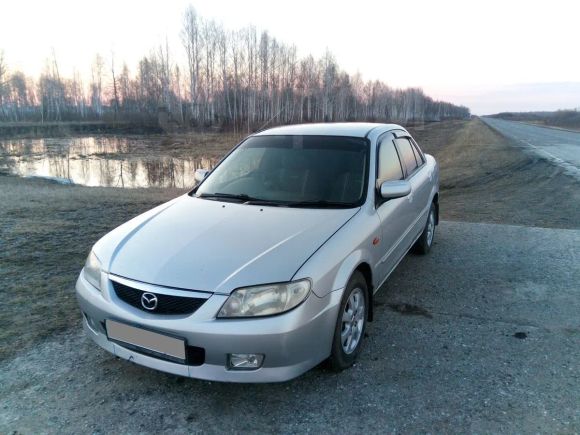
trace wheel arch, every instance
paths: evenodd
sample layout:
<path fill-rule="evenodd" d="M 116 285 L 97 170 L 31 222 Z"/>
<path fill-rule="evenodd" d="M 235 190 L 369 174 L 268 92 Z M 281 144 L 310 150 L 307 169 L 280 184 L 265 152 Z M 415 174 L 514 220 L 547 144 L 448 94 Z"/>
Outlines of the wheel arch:
<path fill-rule="evenodd" d="M 332 288 L 336 289 L 341 288 L 345 288 L 352 277 L 356 272 L 360 272 L 363 276 L 367 285 L 368 291 L 367 297 L 369 305 L 368 314 L 368 320 L 371 321 L 373 317 L 373 306 L 374 278 L 372 268 L 368 253 L 361 250 L 356 250 L 348 257 L 343 261 L 339 269 L 334 277 Z"/>
<path fill-rule="evenodd" d="M 436 216 L 435 217 L 435 224 L 438 225 L 439 223 L 439 192 L 436 192 L 433 198 L 432 202 L 435 206 L 435 212 Z"/>
<path fill-rule="evenodd" d="M 373 306 L 373 299 L 374 291 L 372 271 L 370 264 L 366 262 L 362 262 L 354 269 L 353 274 L 358 271 L 363 275 L 367 284 L 367 294 L 368 302 L 367 321 L 373 321 L 373 315 L 374 311 Z"/>

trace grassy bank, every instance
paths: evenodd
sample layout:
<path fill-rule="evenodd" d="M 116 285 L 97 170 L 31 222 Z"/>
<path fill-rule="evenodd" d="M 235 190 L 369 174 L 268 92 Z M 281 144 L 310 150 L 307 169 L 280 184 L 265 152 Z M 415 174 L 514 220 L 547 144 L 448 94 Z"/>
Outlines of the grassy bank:
<path fill-rule="evenodd" d="M 555 228 L 580 228 L 580 192 L 576 180 L 564 174 L 562 169 L 536 156 L 522 151 L 519 146 L 487 126 L 479 118 L 466 122 L 458 121 L 429 126 L 412 132 L 425 151 L 436 156 L 440 166 L 441 211 L 443 219 L 473 222 L 497 223 Z"/>
<path fill-rule="evenodd" d="M 560 110 L 552 112 L 511 112 L 501 113 L 492 116 L 494 117 L 507 120 L 524 122 L 541 126 L 553 127 L 567 129 L 576 131 L 580 131 L 580 111 L 576 110 Z"/>
<path fill-rule="evenodd" d="M 162 129 L 158 125 L 123 122 L 86 121 L 84 122 L 0 122 L 0 139 L 5 138 L 34 138 L 61 137 L 79 135 L 112 134 L 147 134 L 162 133 Z"/>
<path fill-rule="evenodd" d="M 184 191 L 172 189 L 140 189 L 128 190 L 105 188 L 90 188 L 75 186 L 63 186 L 43 181 L 0 176 L 0 294 L 2 298 L 0 313 L 0 360 L 60 330 L 73 326 L 78 326 L 80 319 L 74 296 L 74 283 L 92 245 L 96 240 L 116 226 L 138 214 L 178 195 Z"/>

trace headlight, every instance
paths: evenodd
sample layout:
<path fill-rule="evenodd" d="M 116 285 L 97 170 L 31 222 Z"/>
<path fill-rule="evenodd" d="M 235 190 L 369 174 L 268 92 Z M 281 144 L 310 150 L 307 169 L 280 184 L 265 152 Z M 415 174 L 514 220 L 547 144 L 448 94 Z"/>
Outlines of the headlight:
<path fill-rule="evenodd" d="M 218 313 L 218 317 L 224 318 L 231 317 L 245 317 L 266 316 L 285 312 L 295 307 L 299 304 L 308 296 L 310 289 L 310 280 L 305 279 L 300 281 L 243 288 L 238 289 L 233 292 L 226 301 Z"/>
<path fill-rule="evenodd" d="M 84 268 L 84 276 L 86 280 L 99 290 L 100 290 L 101 264 L 100 260 L 96 256 L 92 250 L 86 261 Z"/>

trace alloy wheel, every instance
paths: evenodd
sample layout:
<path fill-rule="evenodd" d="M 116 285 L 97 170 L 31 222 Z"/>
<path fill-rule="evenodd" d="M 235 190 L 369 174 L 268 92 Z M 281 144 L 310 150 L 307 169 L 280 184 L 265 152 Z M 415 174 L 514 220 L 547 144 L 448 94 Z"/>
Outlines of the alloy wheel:
<path fill-rule="evenodd" d="M 350 354 L 355 351 L 361 339 L 365 320 L 365 297 L 362 289 L 357 287 L 351 293 L 345 306 L 342 317 L 341 342 L 343 350 L 346 354 Z"/>
<path fill-rule="evenodd" d="M 433 211 L 431 211 L 428 218 L 427 229 L 427 238 L 426 236 L 428 246 L 432 246 L 431 245 L 433 241 L 435 229 L 435 216 Z"/>

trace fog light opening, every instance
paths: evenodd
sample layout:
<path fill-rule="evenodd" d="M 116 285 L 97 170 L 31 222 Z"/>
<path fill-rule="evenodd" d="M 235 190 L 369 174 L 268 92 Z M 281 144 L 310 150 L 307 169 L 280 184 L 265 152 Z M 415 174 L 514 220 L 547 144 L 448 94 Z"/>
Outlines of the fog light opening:
<path fill-rule="evenodd" d="M 254 370 L 259 368 L 263 365 L 264 355 L 262 354 L 228 354 L 228 368 L 232 370 Z"/>
<path fill-rule="evenodd" d="M 87 313 L 83 312 L 85 318 L 90 329 L 95 333 L 97 333 L 98 329 L 96 322 L 94 321 L 92 317 L 90 317 Z"/>

